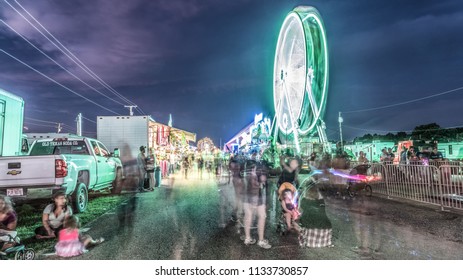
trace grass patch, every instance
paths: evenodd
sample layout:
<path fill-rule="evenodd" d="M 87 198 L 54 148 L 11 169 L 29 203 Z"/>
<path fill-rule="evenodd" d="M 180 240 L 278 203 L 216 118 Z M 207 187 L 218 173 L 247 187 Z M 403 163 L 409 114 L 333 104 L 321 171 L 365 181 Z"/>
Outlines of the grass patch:
<path fill-rule="evenodd" d="M 37 252 L 45 250 L 53 251 L 53 247 L 56 243 L 56 239 L 36 240 L 34 229 L 42 225 L 42 214 L 43 210 L 48 203 L 46 202 L 40 202 L 33 205 L 28 204 L 24 204 L 15 208 L 18 215 L 18 228 L 17 226 L 18 235 L 21 239 L 23 244 L 30 248 L 34 249 Z M 82 226 L 94 220 L 108 211 L 115 208 L 123 201 L 127 199 L 126 195 L 99 195 L 91 198 L 90 199 L 87 210 L 83 213 L 76 214 L 80 219 Z"/>

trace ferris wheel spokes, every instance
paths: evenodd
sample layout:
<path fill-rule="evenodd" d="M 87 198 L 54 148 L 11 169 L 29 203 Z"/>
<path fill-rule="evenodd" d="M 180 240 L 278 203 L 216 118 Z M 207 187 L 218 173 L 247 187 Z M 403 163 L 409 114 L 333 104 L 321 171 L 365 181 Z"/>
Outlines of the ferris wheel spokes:
<path fill-rule="evenodd" d="M 325 124 L 322 120 L 326 103 L 326 96 L 328 77 L 328 56 L 324 26 L 318 11 L 314 7 L 298 6 L 287 15 L 280 30 L 275 54 L 274 75 L 274 106 L 276 112 L 275 117 L 275 136 L 280 132 L 287 136 L 291 135 L 291 138 L 294 142 L 297 152 L 300 152 L 300 139 L 317 132 L 322 143 L 326 142 Z"/>
<path fill-rule="evenodd" d="M 284 89 L 284 94 L 283 94 L 286 98 L 288 105 L 290 119 L 293 135 L 294 133 L 294 140 L 296 148 L 297 153 L 301 152 L 300 151 L 299 142 L 298 140 L 299 136 L 298 129 L 298 125 L 296 121 L 294 119 L 292 109 L 291 102 L 289 98 L 287 89 L 285 81 L 283 79 Z"/>

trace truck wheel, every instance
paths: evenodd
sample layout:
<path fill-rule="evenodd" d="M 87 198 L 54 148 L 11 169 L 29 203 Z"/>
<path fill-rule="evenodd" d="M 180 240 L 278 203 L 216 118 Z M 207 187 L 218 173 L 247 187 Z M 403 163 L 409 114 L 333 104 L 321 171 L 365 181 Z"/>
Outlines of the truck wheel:
<path fill-rule="evenodd" d="M 111 190 L 112 194 L 120 194 L 122 190 L 122 170 L 119 168 L 118 168 L 116 173 L 116 177 L 112 184 L 112 188 Z"/>
<path fill-rule="evenodd" d="M 85 211 L 87 207 L 88 203 L 88 195 L 87 188 L 85 184 L 86 183 L 79 182 L 77 185 L 75 190 L 73 194 L 73 202 L 75 209 L 76 213 L 80 213 Z"/>

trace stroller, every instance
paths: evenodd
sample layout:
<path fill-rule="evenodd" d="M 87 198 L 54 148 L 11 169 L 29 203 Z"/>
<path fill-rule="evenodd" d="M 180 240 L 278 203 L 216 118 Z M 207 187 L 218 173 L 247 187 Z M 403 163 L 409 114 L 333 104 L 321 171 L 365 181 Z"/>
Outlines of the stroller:
<path fill-rule="evenodd" d="M 292 209 L 287 208 L 290 210 L 295 209 L 297 209 L 297 190 L 293 184 L 286 182 L 282 184 L 281 185 L 278 190 L 278 198 L 280 202 L 281 204 L 287 196 L 292 200 Z M 277 227 L 277 232 L 281 235 L 285 235 L 288 231 L 288 227 L 286 221 L 285 212 L 282 206 L 281 207 L 281 212 Z M 292 217 L 292 223 L 296 223 L 297 217 Z"/>
<path fill-rule="evenodd" d="M 9 240 L 7 241 L 0 242 L 0 247 L 3 247 L 5 243 L 6 244 L 12 244 L 13 246 L 1 251 L 0 252 L 0 259 L 7 259 L 14 255 L 14 259 L 17 260 L 34 260 L 35 258 L 35 252 L 34 250 L 30 248 L 26 248 L 25 245 L 21 244 L 19 239 L 17 236 L 15 237 L 5 232 L 0 232 L 0 236 L 5 237 L 3 236 L 7 236 Z"/>
<path fill-rule="evenodd" d="M 349 179 L 347 181 L 347 186 L 346 190 L 348 195 L 351 197 L 355 197 L 358 193 L 362 193 L 369 197 L 373 196 L 372 195 L 372 188 L 369 182 L 367 174 L 369 169 L 371 166 L 367 164 L 363 164 L 355 166 L 351 171 Z"/>
<path fill-rule="evenodd" d="M 301 187 L 299 192 L 292 183 L 284 183 L 279 187 L 278 192 L 279 201 L 281 202 L 283 200 L 286 193 L 290 193 L 293 203 L 294 209 L 296 209 L 298 214 L 296 218 L 292 222 L 293 228 L 298 229 L 299 227 L 297 221 L 300 216 L 299 205 L 299 198 L 310 188 L 315 185 L 316 181 L 311 173 L 308 178 L 301 182 Z M 281 235 L 285 235 L 288 231 L 285 214 L 283 207 L 281 210 L 281 214 L 278 221 L 277 228 L 277 232 Z"/>

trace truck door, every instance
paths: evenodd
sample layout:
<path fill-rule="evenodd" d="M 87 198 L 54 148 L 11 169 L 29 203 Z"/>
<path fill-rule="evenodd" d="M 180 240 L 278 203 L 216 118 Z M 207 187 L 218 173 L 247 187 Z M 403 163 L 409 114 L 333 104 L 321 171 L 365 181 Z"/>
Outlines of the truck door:
<path fill-rule="evenodd" d="M 105 168 L 104 175 L 104 181 L 108 183 L 110 183 L 115 179 L 116 175 L 116 162 L 115 162 L 113 157 L 110 156 L 110 152 L 109 151 L 101 142 L 97 142 L 99 146 L 101 155 L 105 158 L 105 163 L 104 170 Z"/>
<path fill-rule="evenodd" d="M 3 139 L 5 134 L 4 132 L 4 128 L 5 110 L 5 102 L 2 100 L 0 100 L 0 156 L 2 155 L 3 149 Z"/>
<path fill-rule="evenodd" d="M 107 163 L 106 162 L 107 158 L 103 156 L 98 145 L 96 141 L 92 140 L 90 142 L 94 153 L 95 155 L 97 169 L 96 183 L 97 185 L 104 184 L 107 176 L 105 173 L 107 169 L 106 167 Z"/>

